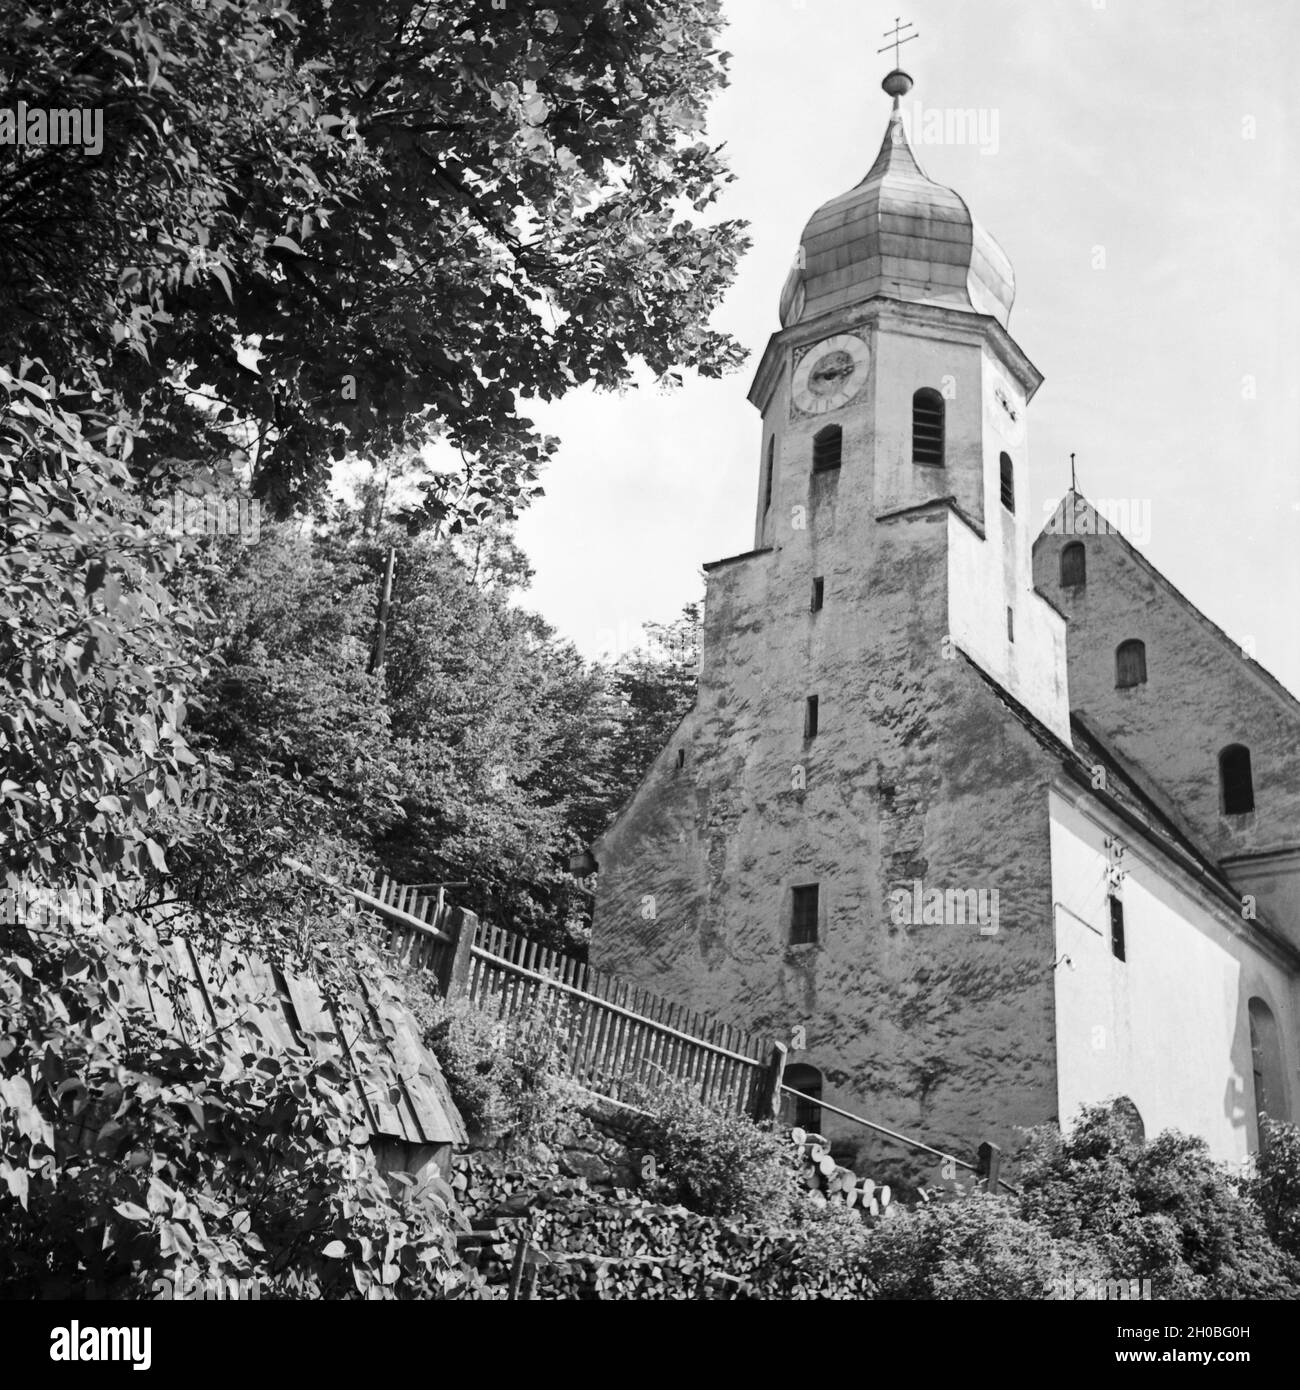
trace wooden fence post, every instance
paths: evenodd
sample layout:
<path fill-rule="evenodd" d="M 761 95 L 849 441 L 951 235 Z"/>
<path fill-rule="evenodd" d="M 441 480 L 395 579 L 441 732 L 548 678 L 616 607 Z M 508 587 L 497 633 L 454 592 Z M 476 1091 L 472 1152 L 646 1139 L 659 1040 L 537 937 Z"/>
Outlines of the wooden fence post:
<path fill-rule="evenodd" d="M 781 1101 L 781 1089 L 787 1054 L 787 1044 L 777 1040 L 772 1047 L 769 1063 L 763 1076 L 754 1103 L 753 1118 L 760 1122 L 778 1117 Z"/>
<path fill-rule="evenodd" d="M 438 986 L 445 1000 L 450 1000 L 458 996 L 464 989 L 468 981 L 472 957 L 471 953 L 477 936 L 478 918 L 474 912 L 461 908 L 451 908 L 446 915 L 445 928 L 451 938 L 451 944 L 444 956 L 442 966 L 438 973 Z"/>
<path fill-rule="evenodd" d="M 1002 1152 L 999 1146 L 986 1141 L 980 1144 L 978 1151 L 977 1168 L 977 1177 L 984 1179 L 987 1192 L 995 1195 L 998 1190 Z"/>

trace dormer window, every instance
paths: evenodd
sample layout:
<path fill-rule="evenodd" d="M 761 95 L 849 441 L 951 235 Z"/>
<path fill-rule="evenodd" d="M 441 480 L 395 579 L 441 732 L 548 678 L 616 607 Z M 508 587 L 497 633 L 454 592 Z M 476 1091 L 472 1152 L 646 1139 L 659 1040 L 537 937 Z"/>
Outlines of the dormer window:
<path fill-rule="evenodd" d="M 841 427 L 837 425 L 828 425 L 817 433 L 813 439 L 813 473 L 821 473 L 839 469 L 841 465 L 842 437 Z"/>
<path fill-rule="evenodd" d="M 914 393 L 912 405 L 912 463 L 940 467 L 944 465 L 945 402 L 939 392 L 931 388 L 922 388 Z"/>

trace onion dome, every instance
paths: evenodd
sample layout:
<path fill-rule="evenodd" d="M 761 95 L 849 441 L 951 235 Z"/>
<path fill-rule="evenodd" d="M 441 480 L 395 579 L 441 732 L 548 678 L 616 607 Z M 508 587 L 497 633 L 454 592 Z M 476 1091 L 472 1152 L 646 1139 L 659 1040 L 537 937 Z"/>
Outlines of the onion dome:
<path fill-rule="evenodd" d="M 813 215 L 802 234 L 800 254 L 780 296 L 780 317 L 783 328 L 803 318 L 876 297 L 941 306 L 991 316 L 1006 328 L 1014 296 L 1014 273 L 1007 254 L 971 215 L 964 201 L 953 191 L 927 178 L 909 146 L 899 107 L 899 97 L 911 89 L 911 77 L 895 69 L 881 83 L 895 103 L 880 151 L 865 177 L 856 187 L 824 204 Z"/>

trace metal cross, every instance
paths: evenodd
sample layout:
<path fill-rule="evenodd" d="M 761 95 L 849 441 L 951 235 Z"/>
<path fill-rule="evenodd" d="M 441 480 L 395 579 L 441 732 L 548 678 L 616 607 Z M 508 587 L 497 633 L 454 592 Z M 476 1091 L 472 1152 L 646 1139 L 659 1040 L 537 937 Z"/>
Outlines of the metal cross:
<path fill-rule="evenodd" d="M 1075 475 L 1075 453 L 1071 452 L 1070 456 L 1071 470 L 1071 492 L 1077 492 L 1077 485 Z"/>
<path fill-rule="evenodd" d="M 895 50 L 895 68 L 898 68 L 901 44 L 919 37 L 919 33 L 912 33 L 900 38 L 904 30 L 914 27 L 911 21 L 904 25 L 900 23 L 900 17 L 896 17 L 895 31 L 885 31 L 884 36 L 892 41 L 876 51 L 882 53 L 892 46 Z"/>

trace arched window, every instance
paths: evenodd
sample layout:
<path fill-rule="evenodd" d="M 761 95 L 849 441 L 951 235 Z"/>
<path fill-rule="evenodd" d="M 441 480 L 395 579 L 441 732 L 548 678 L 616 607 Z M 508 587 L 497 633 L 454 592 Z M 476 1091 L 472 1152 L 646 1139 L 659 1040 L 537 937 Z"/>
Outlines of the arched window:
<path fill-rule="evenodd" d="M 1119 1096 L 1113 1104 L 1113 1112 L 1120 1121 L 1131 1138 L 1140 1144 L 1145 1143 L 1145 1127 L 1140 1112 L 1132 1100 L 1126 1096 Z"/>
<path fill-rule="evenodd" d="M 1015 509 L 1014 472 L 1012 461 L 1007 453 L 1003 452 L 1000 456 L 1000 486 L 1002 506 L 1014 515 Z"/>
<path fill-rule="evenodd" d="M 1116 651 L 1116 687 L 1121 689 L 1134 687 L 1147 682 L 1145 646 L 1141 640 L 1129 639 L 1119 645 Z"/>
<path fill-rule="evenodd" d="M 1280 1034 L 1274 1014 L 1268 1004 L 1260 997 L 1253 997 L 1247 1002 L 1254 1088 L 1254 1103 L 1257 1120 L 1266 1113 L 1271 1119 L 1286 1121 L 1289 1116 L 1285 1093 L 1285 1083 Z"/>
<path fill-rule="evenodd" d="M 803 1094 L 799 1096 L 784 1095 L 782 1115 L 784 1122 L 793 1127 L 798 1127 L 812 1133 L 821 1134 L 821 1107 L 819 1103 L 822 1095 L 823 1081 L 821 1072 L 815 1067 L 804 1063 L 796 1063 L 785 1067 L 782 1084 Z"/>
<path fill-rule="evenodd" d="M 841 427 L 837 425 L 828 425 L 817 433 L 813 439 L 813 471 L 817 473 L 835 470 L 841 466 L 842 435 Z"/>
<path fill-rule="evenodd" d="M 922 388 L 914 393 L 912 405 L 912 463 L 934 466 L 944 466 L 944 454 L 945 403 L 939 392 L 931 388 Z"/>
<path fill-rule="evenodd" d="M 1219 767 L 1222 809 L 1225 815 L 1243 814 L 1253 810 L 1255 804 L 1250 754 L 1249 749 L 1243 745 L 1235 744 L 1224 748 L 1219 755 Z"/>
<path fill-rule="evenodd" d="M 775 436 L 771 436 L 768 442 L 765 475 L 763 511 L 765 515 L 770 508 L 773 490 L 774 464 L 774 448 Z"/>
<path fill-rule="evenodd" d="M 1077 587 L 1086 584 L 1086 551 L 1083 542 L 1073 541 L 1064 546 L 1060 556 L 1060 580 L 1062 587 Z"/>

